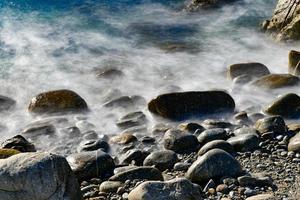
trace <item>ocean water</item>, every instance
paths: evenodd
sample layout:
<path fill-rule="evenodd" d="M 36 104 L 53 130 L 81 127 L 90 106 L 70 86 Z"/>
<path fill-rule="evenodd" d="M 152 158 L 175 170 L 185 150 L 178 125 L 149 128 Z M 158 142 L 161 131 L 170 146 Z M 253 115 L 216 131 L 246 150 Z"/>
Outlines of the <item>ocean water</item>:
<path fill-rule="evenodd" d="M 123 114 L 130 111 L 139 110 L 145 111 L 150 120 L 150 125 L 155 124 L 155 120 L 147 111 L 146 106 L 138 106 L 132 109 L 108 108 L 102 107 L 111 92 L 126 95 L 139 95 L 149 100 L 171 88 L 179 88 L 183 91 L 193 90 L 224 89 L 230 91 L 236 102 L 238 111 L 253 107 L 258 110 L 269 102 L 276 96 L 290 91 L 299 92 L 298 88 L 285 89 L 274 92 L 266 92 L 247 87 L 237 90 L 233 89 L 232 84 L 226 77 L 226 68 L 231 64 L 242 62 L 260 62 L 268 66 L 272 73 L 287 73 L 288 51 L 299 48 L 299 43 L 286 44 L 274 42 L 268 35 L 260 32 L 259 25 L 264 19 L 270 18 L 277 1 L 273 0 L 241 0 L 217 9 L 190 14 L 182 10 L 188 1 L 176 0 L 18 0 L 0 0 L 0 75 L 1 95 L 10 96 L 18 102 L 16 108 L 8 112 L 0 113 L 3 139 L 18 134 L 28 123 L 42 118 L 28 114 L 27 107 L 31 98 L 40 92 L 57 89 L 70 89 L 75 91 L 86 100 L 91 110 L 87 116 L 89 121 L 95 124 L 98 133 L 113 134 L 121 131 L 115 126 L 115 121 Z M 107 68 L 112 67 L 123 71 L 124 77 L 111 80 L 103 79 L 96 77 L 95 69 Z M 166 45 L 181 44 L 186 51 L 170 52 L 166 51 Z"/>

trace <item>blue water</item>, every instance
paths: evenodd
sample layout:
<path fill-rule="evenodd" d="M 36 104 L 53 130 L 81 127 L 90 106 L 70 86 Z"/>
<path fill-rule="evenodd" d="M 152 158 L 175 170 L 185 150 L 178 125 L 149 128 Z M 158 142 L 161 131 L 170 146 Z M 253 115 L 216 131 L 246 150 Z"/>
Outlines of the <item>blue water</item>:
<path fill-rule="evenodd" d="M 106 109 L 102 107 L 110 92 L 118 90 L 117 94 L 128 95 L 139 95 L 148 100 L 174 86 L 183 90 L 205 90 L 213 88 L 232 90 L 231 82 L 227 80 L 225 72 L 228 65 L 235 63 L 252 61 L 265 63 L 273 73 L 287 72 L 287 57 L 289 49 L 296 48 L 300 44 L 282 44 L 274 42 L 270 37 L 260 32 L 259 25 L 264 19 L 270 18 L 277 1 L 273 0 L 264 0 L 258 1 L 244 0 L 212 10 L 192 14 L 186 13 L 183 9 L 187 1 L 177 0 L 67 0 L 0 0 L 0 76 L 1 94 L 14 98 L 17 102 L 17 108 L 8 113 L 2 114 L 2 125 L 7 128 L 1 133 L 8 137 L 21 130 L 26 124 L 38 119 L 27 112 L 27 104 L 33 96 L 43 91 L 65 88 L 74 90 L 82 96 L 88 103 L 91 110 L 89 120 L 95 124 L 99 132 L 114 133 L 119 131 L 114 124 L 117 118 L 130 110 Z M 278 94 L 266 94 L 259 91 L 254 95 L 247 91 L 232 94 L 241 110 L 253 106 L 261 106 L 265 104 Z M 95 68 L 106 68 L 111 67 L 122 70 L 126 77 L 115 80 L 105 80 L 97 78 L 95 74 Z M 182 44 L 186 50 L 175 52 L 166 52 L 167 44 Z M 147 113 L 146 107 L 137 107 L 132 110 L 142 110 Z"/>

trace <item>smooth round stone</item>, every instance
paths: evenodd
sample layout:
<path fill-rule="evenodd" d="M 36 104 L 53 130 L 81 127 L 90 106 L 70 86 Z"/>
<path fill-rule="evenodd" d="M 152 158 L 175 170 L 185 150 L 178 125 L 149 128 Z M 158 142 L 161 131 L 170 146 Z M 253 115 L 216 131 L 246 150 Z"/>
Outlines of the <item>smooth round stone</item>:
<path fill-rule="evenodd" d="M 235 132 L 233 132 L 235 136 L 243 135 L 248 134 L 258 134 L 257 130 L 255 128 L 247 127 L 241 127 L 243 128 L 239 128 L 235 130 L 233 131 Z"/>
<path fill-rule="evenodd" d="M 257 78 L 270 74 L 270 72 L 268 68 L 264 65 L 260 63 L 237 63 L 239 64 L 235 64 L 231 65 L 228 67 L 227 76 L 232 80 L 237 77 L 242 75 L 246 75 L 248 76 Z"/>
<path fill-rule="evenodd" d="M 97 140 L 95 140 L 83 141 L 80 145 L 79 151 L 81 152 L 82 151 L 92 151 L 96 150 L 101 149 L 105 152 L 108 152 L 109 146 L 109 144 L 105 141 L 101 139 Z"/>
<path fill-rule="evenodd" d="M 177 156 L 175 152 L 170 150 L 161 150 L 152 153 L 145 158 L 143 165 L 146 166 L 153 166 L 160 170 L 161 171 L 163 171 L 167 169 L 172 169 L 174 165 L 177 161 L 178 160 Z"/>
<path fill-rule="evenodd" d="M 211 141 L 216 140 L 226 140 L 228 138 L 226 130 L 221 128 L 215 128 L 213 129 L 209 129 L 202 132 L 197 138 L 199 142 L 199 143 L 203 145 Z"/>
<path fill-rule="evenodd" d="M 222 140 L 214 140 L 212 141 L 207 143 L 202 147 L 201 148 L 198 152 L 199 157 L 200 156 L 203 155 L 207 152 L 213 149 L 221 149 L 229 153 L 233 153 L 234 151 L 234 149 L 232 145 L 226 141 Z"/>
<path fill-rule="evenodd" d="M 270 116 L 272 117 L 267 117 L 260 119 L 255 123 L 255 127 L 259 132 L 261 134 L 268 132 L 273 132 L 277 134 L 283 134 L 287 132 L 287 128 L 285 122 L 283 118 L 279 116 Z"/>
<path fill-rule="evenodd" d="M 204 120 L 202 124 L 203 127 L 207 129 L 211 129 L 220 128 L 224 129 L 227 128 L 231 128 L 233 125 L 231 123 L 224 121 L 215 120 L 211 119 L 206 119 L 208 120 Z"/>
<path fill-rule="evenodd" d="M 205 130 L 205 128 L 199 124 L 197 123 L 189 122 L 191 123 L 183 123 L 178 126 L 179 129 L 185 131 L 192 133 L 196 132 L 194 131 L 199 131 L 201 132 Z"/>
<path fill-rule="evenodd" d="M 174 166 L 174 170 L 177 171 L 187 171 L 188 169 L 191 165 L 190 163 L 178 162 L 180 163 L 176 163 Z"/>
<path fill-rule="evenodd" d="M 35 152 L 36 150 L 34 145 L 28 141 L 22 136 L 21 135 L 17 135 L 13 137 L 6 140 L 1 144 L 1 148 L 8 149 L 13 149 L 17 150 L 21 152 Z"/>
<path fill-rule="evenodd" d="M 110 193 L 114 193 L 117 192 L 117 191 L 119 187 L 123 187 L 124 183 L 123 183 L 119 181 L 105 181 L 103 182 L 102 182 L 99 188 L 100 192 Z"/>
<path fill-rule="evenodd" d="M 256 150 L 259 146 L 260 140 L 257 134 L 242 134 L 244 135 L 240 135 L 232 137 L 227 140 L 228 144 L 229 142 L 235 150 L 235 151 L 242 152 L 252 151 Z"/>
<path fill-rule="evenodd" d="M 196 137 L 196 136 L 193 135 L 182 131 L 177 129 L 169 129 L 165 134 L 163 139 L 164 143 L 164 148 L 168 150 L 171 150 L 177 153 L 189 152 L 194 151 L 198 149 L 199 143 Z"/>
<path fill-rule="evenodd" d="M 246 200 L 278 200 L 278 198 L 277 198 L 272 194 L 261 194 L 257 195 L 246 198 Z"/>
<path fill-rule="evenodd" d="M 233 157 L 229 154 L 223 150 L 219 149 L 212 149 L 202 156 L 198 157 L 198 158 L 192 165 L 188 170 L 186 174 L 186 177 L 193 182 L 204 182 L 218 177 L 227 176 L 233 177 L 237 176 L 242 173 L 242 168 L 239 162 Z"/>
<path fill-rule="evenodd" d="M 128 144 L 132 142 L 137 141 L 137 139 L 133 134 L 129 133 L 125 133 L 115 136 L 111 137 L 109 142 L 113 144 Z"/>
<path fill-rule="evenodd" d="M 141 150 L 137 149 L 133 149 L 128 151 L 123 155 L 121 156 L 120 163 L 123 164 L 129 165 L 130 164 L 133 162 L 137 165 L 139 166 L 143 165 L 143 163 L 145 159 L 149 154 L 148 152 Z"/>
<path fill-rule="evenodd" d="M 227 185 L 225 184 L 221 184 L 216 187 L 216 192 L 219 192 L 223 194 L 228 194 L 230 190 L 229 189 Z"/>
<path fill-rule="evenodd" d="M 268 89 L 275 89 L 287 87 L 292 86 L 296 86 L 299 84 L 300 80 L 298 77 L 290 74 L 271 74 L 264 76 L 253 82 L 253 85 L 261 87 Z"/>
<path fill-rule="evenodd" d="M 288 146 L 288 150 L 291 151 L 295 152 L 296 153 L 300 153 L 300 133 L 297 133 L 295 136 L 290 139 Z"/>

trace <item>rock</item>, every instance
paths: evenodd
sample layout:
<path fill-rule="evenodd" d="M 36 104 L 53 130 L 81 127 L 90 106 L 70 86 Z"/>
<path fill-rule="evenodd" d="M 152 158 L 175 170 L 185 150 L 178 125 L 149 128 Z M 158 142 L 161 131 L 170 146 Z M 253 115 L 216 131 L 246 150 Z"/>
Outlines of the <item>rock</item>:
<path fill-rule="evenodd" d="M 272 34 L 276 39 L 277 40 L 299 40 L 300 38 L 300 28 L 299 30 L 300 17 L 299 13 L 300 9 L 300 5 L 295 1 L 278 0 L 278 2 L 271 20 L 268 20 L 264 25 L 264 30 Z"/>
<path fill-rule="evenodd" d="M 279 199 L 273 196 L 275 195 L 271 194 L 260 194 L 258 195 L 257 195 L 246 198 L 246 200 L 277 200 Z"/>
<path fill-rule="evenodd" d="M 285 122 L 283 118 L 279 116 L 270 116 L 272 117 L 267 117 L 260 119 L 255 123 L 255 127 L 260 134 L 266 133 L 269 132 L 273 132 L 276 134 L 281 134 L 286 133 L 287 129 Z"/>
<path fill-rule="evenodd" d="M 141 184 L 129 193 L 128 200 L 162 200 L 160 199 L 169 200 L 181 199 L 184 200 L 201 200 L 202 198 L 198 187 L 196 186 L 188 180 L 184 178 L 178 178 L 163 182 L 161 181 L 148 181 Z"/>
<path fill-rule="evenodd" d="M 221 128 L 216 128 L 212 129 L 209 129 L 204 131 L 198 136 L 198 140 L 201 145 L 203 145 L 211 141 L 216 140 L 226 140 L 228 138 L 226 130 L 225 130 Z"/>
<path fill-rule="evenodd" d="M 65 158 L 49 153 L 22 153 L 0 161 L 0 194 L 1 200 L 42 200 L 40 199 L 49 200 L 60 200 L 64 199 L 75 200 L 81 200 L 82 196 L 80 190 L 79 185 Z"/>
<path fill-rule="evenodd" d="M 216 185 L 214 181 L 212 180 L 214 179 L 210 179 L 206 185 L 205 186 L 203 190 L 203 192 L 208 192 L 209 190 L 210 189 L 215 187 Z"/>
<path fill-rule="evenodd" d="M 145 159 L 149 154 L 148 152 L 141 150 L 137 149 L 133 149 L 128 151 L 121 157 L 121 159 L 120 163 L 123 164 L 127 165 L 132 164 L 133 160 L 135 164 L 135 165 L 142 166 Z"/>
<path fill-rule="evenodd" d="M 102 106 L 110 108 L 113 107 L 120 107 L 125 108 L 132 107 L 136 105 L 144 105 L 146 102 L 144 98 L 140 96 L 123 96 L 116 98 L 109 101 L 103 104 L 105 105 Z"/>
<path fill-rule="evenodd" d="M 1 145 L 2 148 L 14 149 L 19 151 L 22 152 L 35 152 L 36 150 L 34 145 L 26 140 L 23 136 L 19 135 L 17 135 L 4 141 Z"/>
<path fill-rule="evenodd" d="M 197 150 L 199 146 L 199 143 L 196 136 L 193 135 L 182 131 L 177 129 L 169 129 L 165 134 L 163 140 L 165 149 L 175 151 L 173 152 L 179 153 L 188 152 Z"/>
<path fill-rule="evenodd" d="M 225 121 L 215 120 L 209 119 L 207 119 L 203 121 L 202 126 L 207 129 L 221 128 L 225 129 L 226 128 L 231 128 L 233 125 L 230 123 Z"/>
<path fill-rule="evenodd" d="M 240 75 L 242 76 L 238 76 L 232 80 L 233 85 L 233 89 L 238 88 L 240 88 L 240 86 L 244 85 L 252 81 L 253 79 L 253 77 L 246 75 Z"/>
<path fill-rule="evenodd" d="M 108 68 L 110 69 L 100 69 L 96 70 L 96 75 L 98 78 L 113 79 L 119 78 L 124 76 L 124 74 L 121 70 L 112 68 Z"/>
<path fill-rule="evenodd" d="M 31 101 L 29 105 L 28 110 L 33 113 L 41 114 L 50 113 L 72 112 L 78 112 L 87 111 L 88 109 L 87 103 L 86 103 L 84 99 L 74 92 L 70 90 L 54 90 L 56 91 L 52 91 L 41 93 L 34 97 Z"/>
<path fill-rule="evenodd" d="M 299 84 L 300 80 L 298 77 L 290 74 L 272 74 L 264 76 L 253 82 L 254 85 L 265 88 L 270 89 L 275 89 L 287 87 L 292 86 L 296 86 Z"/>
<path fill-rule="evenodd" d="M 297 66 L 300 62 L 300 52 L 293 50 L 292 49 L 289 53 L 289 59 L 288 70 L 290 74 L 298 75 L 299 71 L 297 71 L 299 70 L 295 71 L 297 67 Z"/>
<path fill-rule="evenodd" d="M 228 139 L 227 142 L 231 144 L 235 150 L 235 151 L 242 152 L 254 151 L 255 150 L 259 147 L 260 140 L 257 134 L 243 134 L 241 135 L 235 136 Z"/>
<path fill-rule="evenodd" d="M 139 166 L 133 165 L 127 165 L 129 166 L 116 167 L 114 170 L 114 174 L 116 174 L 127 171 L 127 170 L 136 168 Z"/>
<path fill-rule="evenodd" d="M 201 92 L 192 92 L 172 93 L 160 95 L 156 98 L 152 100 L 148 103 L 148 109 L 153 113 L 161 116 L 167 118 L 175 120 L 182 120 L 191 117 L 196 116 L 200 116 L 204 114 L 211 114 L 221 112 L 232 112 L 235 107 L 235 103 L 230 95 L 223 91 L 205 91 Z"/>
<path fill-rule="evenodd" d="M 229 66 L 227 73 L 228 78 L 232 80 L 237 77 L 239 76 L 246 75 L 250 77 L 257 78 L 270 74 L 270 72 L 268 68 L 264 65 L 260 63 L 241 63 L 237 64 L 234 64 Z"/>
<path fill-rule="evenodd" d="M 293 151 L 297 153 L 300 153 L 300 133 L 298 133 L 293 137 L 291 138 L 288 145 L 288 149 L 289 151 Z"/>
<path fill-rule="evenodd" d="M 19 151 L 14 149 L 10 149 L 0 148 L 0 159 L 5 159 L 17 154 L 22 153 Z"/>
<path fill-rule="evenodd" d="M 16 101 L 8 97 L 0 95 L 0 112 L 5 111 L 7 111 L 11 109 L 15 106 L 16 102 Z"/>
<path fill-rule="evenodd" d="M 219 178 L 217 177 L 227 176 L 234 177 L 240 175 L 242 172 L 242 168 L 240 164 L 236 159 L 226 152 L 220 149 L 212 149 L 202 156 L 198 157 L 198 158 L 192 165 L 188 170 L 186 174 L 186 177 L 193 182 L 205 182 L 209 180 L 210 179 Z"/>
<path fill-rule="evenodd" d="M 145 166 L 153 166 L 160 170 L 161 171 L 163 171 L 167 169 L 172 169 L 174 165 L 177 161 L 178 160 L 177 156 L 175 152 L 170 150 L 159 150 L 161 151 L 156 151 L 147 156 L 143 164 Z"/>
<path fill-rule="evenodd" d="M 194 53 L 198 53 L 200 50 L 198 45 L 194 43 L 188 42 L 171 42 L 167 41 L 169 42 L 161 42 L 156 46 L 167 53 L 185 52 L 193 54 Z"/>
<path fill-rule="evenodd" d="M 68 127 L 66 128 L 60 129 L 60 132 L 65 136 L 67 136 L 71 138 L 78 137 L 81 135 L 81 132 L 78 127 L 74 126 L 70 127 Z"/>
<path fill-rule="evenodd" d="M 289 131 L 298 132 L 300 132 L 300 123 L 291 123 L 287 125 Z"/>
<path fill-rule="evenodd" d="M 113 144 L 127 144 L 132 142 L 137 141 L 137 139 L 133 134 L 129 133 L 124 133 L 119 135 L 118 135 L 110 138 L 109 142 Z"/>
<path fill-rule="evenodd" d="M 198 152 L 198 155 L 201 156 L 205 154 L 207 152 L 213 149 L 221 149 L 229 153 L 233 153 L 234 151 L 234 150 L 231 144 L 226 141 L 222 140 L 214 140 L 212 141 L 211 141 L 207 143 L 202 147 L 201 148 Z"/>
<path fill-rule="evenodd" d="M 234 1 L 235 0 L 192 0 L 191 3 L 188 4 L 186 8 L 187 11 L 192 12 L 199 11 L 200 9 L 204 9 L 216 7 L 221 5 L 225 3 L 230 3 Z"/>
<path fill-rule="evenodd" d="M 271 187 L 273 186 L 273 182 L 272 178 L 263 174 L 254 174 L 251 176 L 246 175 L 238 177 L 238 181 L 240 186 L 245 187 L 262 187 L 267 186 Z"/>
<path fill-rule="evenodd" d="M 137 167 L 118 173 L 113 176 L 109 178 L 109 181 L 119 181 L 124 182 L 127 180 L 132 180 L 136 179 L 143 180 L 163 180 L 163 177 L 160 171 L 157 169 L 153 167 L 144 166 L 142 167 Z"/>
<path fill-rule="evenodd" d="M 116 193 L 119 187 L 122 187 L 124 184 L 122 182 L 118 181 L 106 181 L 102 182 L 99 189 L 100 189 L 100 192 L 111 193 Z"/>
<path fill-rule="evenodd" d="M 56 133 L 56 129 L 54 125 L 48 122 L 44 122 L 36 121 L 38 122 L 34 122 L 26 126 L 24 130 L 22 131 L 21 135 L 25 137 L 25 138 L 29 138 L 35 140 L 40 136 L 54 136 Z"/>
<path fill-rule="evenodd" d="M 100 140 L 93 140 L 83 141 L 80 145 L 79 152 L 86 151 L 92 151 L 100 149 L 104 151 L 104 152 L 108 152 L 109 148 L 109 144 L 105 141 L 102 139 L 98 139 Z"/>
<path fill-rule="evenodd" d="M 181 124 L 177 127 L 181 130 L 186 131 L 192 133 L 193 133 L 197 130 L 199 130 L 199 132 L 203 132 L 205 129 L 204 127 L 197 123 L 183 123 Z"/>
<path fill-rule="evenodd" d="M 300 97 L 296 94 L 292 93 L 288 93 L 276 99 L 269 105 L 267 107 L 265 110 L 266 113 L 272 115 L 279 115 L 283 117 L 290 118 L 296 118 L 300 116 Z"/>
<path fill-rule="evenodd" d="M 191 165 L 190 163 L 183 162 L 179 162 L 174 165 L 174 170 L 177 171 L 187 171 L 188 169 Z"/>
<path fill-rule="evenodd" d="M 146 123 L 146 117 L 144 113 L 140 111 L 136 112 L 130 113 L 120 118 L 116 124 L 119 128 L 125 129 L 130 128 L 135 126 L 139 126 L 142 125 Z"/>
<path fill-rule="evenodd" d="M 241 127 L 243 128 L 239 128 L 235 130 L 233 131 L 235 132 L 233 132 L 235 136 L 243 135 L 248 134 L 252 134 L 257 135 L 258 133 L 256 129 L 251 127 Z"/>
<path fill-rule="evenodd" d="M 67 161 L 68 161 L 74 173 L 80 182 L 81 181 L 86 180 L 91 178 L 100 177 L 106 177 L 112 174 L 115 166 L 114 162 L 111 156 L 108 154 L 100 150 L 95 150 L 97 151 L 91 151 L 78 153 L 76 154 L 72 154 L 67 157 Z"/>
<path fill-rule="evenodd" d="M 219 192 L 223 194 L 228 194 L 230 190 L 228 186 L 225 184 L 221 184 L 216 187 L 216 192 Z"/>

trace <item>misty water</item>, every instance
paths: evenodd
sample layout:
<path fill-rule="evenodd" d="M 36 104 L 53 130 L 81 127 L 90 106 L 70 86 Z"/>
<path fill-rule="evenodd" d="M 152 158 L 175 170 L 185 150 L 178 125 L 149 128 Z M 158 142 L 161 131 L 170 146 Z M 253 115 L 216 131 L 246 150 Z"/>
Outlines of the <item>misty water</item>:
<path fill-rule="evenodd" d="M 250 107 L 258 111 L 276 96 L 287 92 L 287 89 L 276 91 L 272 93 L 246 87 L 237 90 L 233 89 L 232 84 L 226 77 L 226 68 L 231 64 L 242 62 L 260 62 L 264 64 L 274 73 L 287 73 L 288 51 L 299 47 L 298 43 L 289 44 L 277 43 L 269 36 L 259 31 L 259 24 L 265 19 L 270 18 L 277 1 L 273 0 L 241 0 L 214 10 L 200 12 L 192 14 L 183 11 L 183 7 L 188 2 L 177 0 L 118 0 L 114 1 L 104 0 L 43 0 L 1 0 L 0 5 L 0 73 L 1 95 L 9 96 L 17 101 L 16 109 L 1 114 L 1 134 L 3 139 L 20 133 L 26 125 L 44 117 L 38 116 L 33 116 L 26 110 L 31 99 L 40 92 L 58 89 L 70 89 L 76 92 L 86 100 L 90 109 L 89 113 L 84 116 L 97 127 L 93 128 L 100 134 L 114 134 L 120 132 L 115 125 L 116 120 L 122 115 L 131 111 L 141 110 L 145 112 L 150 120 L 149 127 L 156 123 L 155 119 L 149 114 L 145 105 L 138 106 L 128 109 L 102 107 L 105 102 L 113 93 L 116 97 L 122 95 L 140 95 L 148 101 L 162 93 L 181 88 L 181 91 L 219 89 L 228 90 L 235 100 L 237 105 L 237 110 L 244 110 Z M 113 68 L 121 70 L 125 76 L 114 79 L 107 79 L 96 77 L 95 69 Z M 169 44 L 179 44 L 184 46 L 187 50 L 170 52 L 163 48 Z M 77 115 L 69 116 L 70 126 L 75 125 Z M 299 88 L 290 88 L 295 92 L 299 92 Z M 44 145 L 45 150 L 51 148 Z M 65 143 L 59 140 L 55 143 Z"/>

